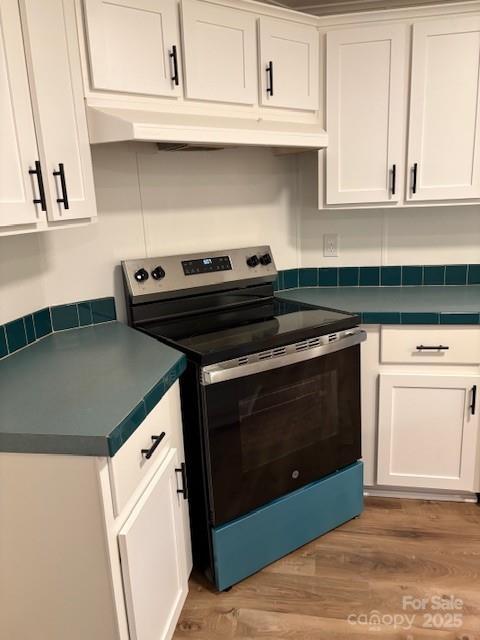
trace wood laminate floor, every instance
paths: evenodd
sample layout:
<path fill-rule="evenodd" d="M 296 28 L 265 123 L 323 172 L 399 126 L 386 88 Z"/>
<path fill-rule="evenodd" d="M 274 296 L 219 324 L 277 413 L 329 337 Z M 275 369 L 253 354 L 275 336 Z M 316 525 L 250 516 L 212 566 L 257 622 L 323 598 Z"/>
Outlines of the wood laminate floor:
<path fill-rule="evenodd" d="M 321 537 L 273 564 L 224 593 L 216 593 L 201 576 L 193 575 L 190 581 L 190 591 L 173 640 L 341 640 L 384 639 L 480 640 L 480 505 L 369 498 L 362 516 Z"/>

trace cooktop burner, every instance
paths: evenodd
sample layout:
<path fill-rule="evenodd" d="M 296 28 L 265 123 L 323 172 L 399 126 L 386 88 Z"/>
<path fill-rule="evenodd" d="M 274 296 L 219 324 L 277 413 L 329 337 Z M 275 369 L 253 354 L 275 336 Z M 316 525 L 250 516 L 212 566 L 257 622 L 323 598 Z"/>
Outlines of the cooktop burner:
<path fill-rule="evenodd" d="M 203 316 L 196 316 L 194 322 L 190 319 L 177 319 L 172 323 L 163 321 L 158 323 L 150 323 L 141 328 L 148 334 L 165 340 L 205 364 L 304 340 L 313 337 L 351 328 L 359 324 L 359 318 L 349 313 L 274 298 L 267 301 L 260 302 L 240 310 L 208 313 Z"/>
<path fill-rule="evenodd" d="M 359 324 L 359 317 L 345 312 L 280 299 L 281 295 L 274 297 L 273 283 L 278 275 L 269 246 L 211 251 L 205 253 L 130 260 L 122 264 L 126 292 L 129 324 L 185 352 L 191 358 L 204 365 L 218 362 L 352 328 Z"/>

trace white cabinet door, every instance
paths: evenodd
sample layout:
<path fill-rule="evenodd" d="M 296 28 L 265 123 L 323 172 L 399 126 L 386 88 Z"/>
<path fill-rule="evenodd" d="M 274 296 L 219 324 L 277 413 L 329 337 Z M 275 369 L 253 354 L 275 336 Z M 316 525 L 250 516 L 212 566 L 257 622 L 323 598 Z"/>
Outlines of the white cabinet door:
<path fill-rule="evenodd" d="M 380 379 L 378 453 L 378 485 L 432 489 L 478 491 L 478 438 L 480 405 L 474 408 L 476 391 L 480 381 L 479 377 L 431 375 L 397 375 L 381 374 Z"/>
<path fill-rule="evenodd" d="M 402 194 L 404 178 L 404 135 L 406 115 L 405 109 L 407 54 L 407 31 L 404 25 L 386 25 L 334 31 L 327 34 L 327 104 L 326 108 L 329 143 L 327 150 L 327 185 L 326 204 L 397 202 Z"/>
<path fill-rule="evenodd" d="M 129 627 L 131 640 L 168 640 L 172 635 L 188 590 L 182 510 L 182 496 L 176 492 L 182 478 L 177 478 L 178 459 L 176 449 L 172 449 L 169 453 L 130 515 L 118 536 Z"/>
<path fill-rule="evenodd" d="M 177 0 L 84 0 L 85 16 L 87 25 L 91 80 L 93 88 L 121 92 L 166 96 L 180 95 L 180 71 L 178 13 Z"/>
<path fill-rule="evenodd" d="M 182 22 L 186 96 L 191 99 L 238 103 L 253 104 L 257 102 L 256 35 L 256 16 L 247 12 L 211 4 L 197 0 L 182 0 Z"/>
<path fill-rule="evenodd" d="M 96 216 L 96 210 L 92 168 L 79 55 L 74 4 L 72 0 L 49 0 L 43 3 L 36 0 L 20 0 L 23 27 L 36 128 L 47 198 L 47 210 L 49 219 L 54 221 L 81 218 L 91 218 Z"/>
<path fill-rule="evenodd" d="M 18 5 L 17 0 L 0 0 L 0 227 L 10 225 L 18 225 L 37 222 L 45 217 L 39 204 L 34 204 L 33 200 L 39 197 L 37 177 L 28 173 L 35 168 L 35 163 L 38 159 L 38 153 L 30 97 Z"/>
<path fill-rule="evenodd" d="M 425 200 L 475 198 L 480 197 L 480 124 L 479 119 L 480 17 L 466 17 L 415 24 L 413 34 L 412 72 L 408 159 L 410 177 L 407 198 L 411 200 Z"/>
<path fill-rule="evenodd" d="M 259 43 L 260 47 L 259 70 L 261 85 L 261 105 L 270 106 L 306 110 L 317 110 L 319 106 L 319 33 L 315 27 L 268 18 L 259 18 Z"/>

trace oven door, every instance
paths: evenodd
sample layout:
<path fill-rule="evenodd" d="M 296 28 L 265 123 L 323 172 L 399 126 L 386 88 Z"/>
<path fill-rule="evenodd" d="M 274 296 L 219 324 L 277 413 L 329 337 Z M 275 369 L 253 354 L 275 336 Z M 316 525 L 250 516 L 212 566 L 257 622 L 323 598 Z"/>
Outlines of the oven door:
<path fill-rule="evenodd" d="M 293 350 L 282 355 L 243 364 L 232 361 L 204 367 L 202 374 L 207 463 L 210 487 L 211 518 L 214 526 L 230 521 L 271 501 L 352 463 L 361 458 L 360 361 L 360 344 L 367 336 L 362 330 L 352 330 L 333 343 L 298 351 Z"/>

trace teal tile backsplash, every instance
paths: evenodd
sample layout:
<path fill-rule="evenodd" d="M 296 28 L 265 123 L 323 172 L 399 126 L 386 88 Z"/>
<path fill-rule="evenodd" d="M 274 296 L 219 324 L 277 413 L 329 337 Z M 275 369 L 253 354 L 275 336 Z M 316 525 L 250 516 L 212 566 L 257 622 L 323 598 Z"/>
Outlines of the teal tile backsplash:
<path fill-rule="evenodd" d="M 342 287 L 415 286 L 442 286 L 447 285 L 458 286 L 480 284 L 480 263 L 470 265 L 415 265 L 393 266 L 329 267 L 311 267 L 279 271 L 277 279 L 274 286 L 276 290 L 315 286 L 324 287 Z"/>
<path fill-rule="evenodd" d="M 5 330 L 3 326 L 0 326 L 0 358 L 1 358 L 5 357 L 8 353 Z"/>
<path fill-rule="evenodd" d="M 24 320 L 25 319 L 21 318 L 5 324 L 5 328 L 7 340 L 7 345 L 9 353 L 12 353 L 26 346 L 27 342 Z"/>
<path fill-rule="evenodd" d="M 115 302 L 113 297 L 103 298 L 45 308 L 32 313 L 0 326 L 0 358 L 5 357 L 34 342 L 54 332 L 92 325 L 116 320 Z"/>
<path fill-rule="evenodd" d="M 380 282 L 380 267 L 360 267 L 359 284 L 361 286 L 379 286 Z"/>
<path fill-rule="evenodd" d="M 79 326 L 78 311 L 77 304 L 71 304 L 67 305 L 63 305 L 52 307 L 51 312 L 53 331 L 59 331 L 74 328 Z"/>

